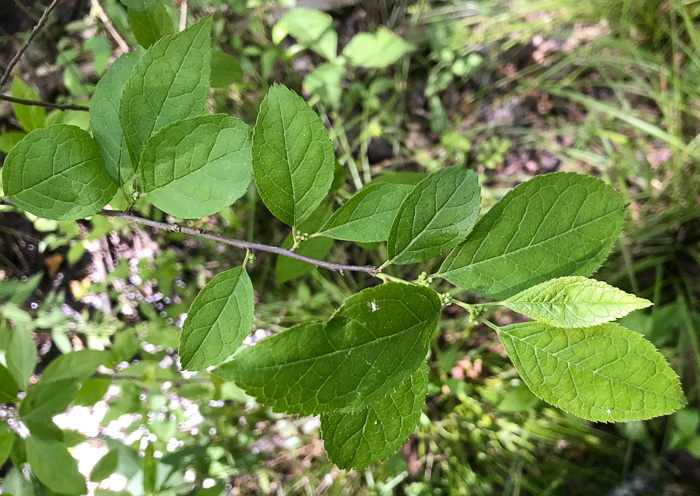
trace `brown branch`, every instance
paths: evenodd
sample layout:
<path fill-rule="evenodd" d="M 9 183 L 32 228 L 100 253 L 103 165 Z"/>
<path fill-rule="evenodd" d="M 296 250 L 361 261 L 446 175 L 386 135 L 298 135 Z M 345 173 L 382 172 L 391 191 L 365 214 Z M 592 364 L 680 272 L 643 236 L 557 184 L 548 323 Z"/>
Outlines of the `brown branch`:
<path fill-rule="evenodd" d="M 42 101 L 17 98 L 11 96 L 5 95 L 0 94 L 0 100 L 31 106 L 38 106 L 50 109 L 66 110 L 89 111 L 88 107 L 72 104 L 59 104 L 46 102 Z"/>
<path fill-rule="evenodd" d="M 12 70 L 35 37 L 45 24 L 51 12 L 61 0 L 54 0 L 45 11 L 35 26 L 27 39 L 9 63 L 0 81 L 0 90 L 4 87 L 10 76 Z"/>
<path fill-rule="evenodd" d="M 166 231 L 182 233 L 192 236 L 208 239 L 240 248 L 249 250 L 266 252 L 288 257 L 308 263 L 326 269 L 342 273 L 346 271 L 364 272 L 374 275 L 378 271 L 374 266 L 358 266 L 338 264 L 323 261 L 304 256 L 287 249 L 229 238 L 217 235 L 209 234 L 200 229 L 189 228 L 175 224 L 165 223 L 143 218 L 129 214 L 125 212 L 104 209 L 97 214 L 104 216 L 118 218 Z"/>

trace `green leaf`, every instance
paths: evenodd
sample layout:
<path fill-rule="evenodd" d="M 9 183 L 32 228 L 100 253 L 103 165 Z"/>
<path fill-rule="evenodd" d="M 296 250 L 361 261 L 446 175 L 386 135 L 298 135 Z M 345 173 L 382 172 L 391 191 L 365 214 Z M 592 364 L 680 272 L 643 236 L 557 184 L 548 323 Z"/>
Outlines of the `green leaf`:
<path fill-rule="evenodd" d="M 174 216 L 186 218 L 198 218 L 213 214 L 230 205 L 245 193 L 251 181 L 251 135 L 249 126 L 238 119 L 222 114 L 193 117 L 170 124 L 156 133 L 147 141 L 141 156 L 140 169 L 144 193 L 149 201 L 162 210 Z"/>
<path fill-rule="evenodd" d="M 275 85 L 268 92 L 261 105 L 253 133 L 253 173 L 258 191 L 266 206 L 278 219 L 291 226 L 296 226 L 310 215 L 327 195 L 333 179 L 335 162 L 333 150 L 326 128 L 316 114 L 300 96 L 283 86 Z"/>
<path fill-rule="evenodd" d="M 120 0 L 122 4 L 123 4 L 130 9 L 133 9 L 139 11 L 144 11 L 153 10 L 160 1 L 161 0 Z"/>
<path fill-rule="evenodd" d="M 333 63 L 326 63 L 318 66 L 312 71 L 308 73 L 304 80 L 304 88 L 309 94 L 317 96 L 325 103 L 327 103 L 336 108 L 340 107 L 340 103 L 342 88 L 342 79 L 346 71 L 344 66 Z"/>
<path fill-rule="evenodd" d="M 14 441 L 14 432 L 3 432 L 0 436 L 0 466 L 4 465 L 11 453 Z"/>
<path fill-rule="evenodd" d="M 127 185 L 133 175 L 133 166 L 123 136 L 119 119 L 119 109 L 124 89 L 128 78 L 140 57 L 140 52 L 125 53 L 117 59 L 97 84 L 91 102 L 89 115 L 93 136 L 104 162 L 106 169 L 113 181 L 119 185 Z"/>
<path fill-rule="evenodd" d="M 74 405 L 93 406 L 104 397 L 108 390 L 111 383 L 110 379 L 104 378 L 97 378 L 93 379 L 88 379 L 83 382 L 74 400 Z"/>
<path fill-rule="evenodd" d="M 76 462 L 64 444 L 57 440 L 50 438 L 42 438 L 31 435 L 26 441 L 27 458 L 32 470 L 38 479 L 50 489 L 58 493 L 72 495 L 87 494 L 87 489 L 85 479 L 80 473 Z"/>
<path fill-rule="evenodd" d="M 219 50 L 212 50 L 211 69 L 211 75 L 210 82 L 212 87 L 217 88 L 225 88 L 232 84 L 243 82 L 243 73 L 241 67 L 235 59 L 229 55 Z"/>
<path fill-rule="evenodd" d="M 22 470 L 17 468 L 15 464 L 3 479 L 3 494 L 14 496 L 20 495 L 23 496 L 34 496 L 37 494 L 33 484 L 28 478 L 28 473 L 26 477 Z"/>
<path fill-rule="evenodd" d="M 393 264 L 406 264 L 420 262 L 434 257 L 456 246 L 466 238 L 476 221 L 480 207 L 480 190 L 476 174 L 460 167 L 449 167 L 433 173 L 416 185 L 401 205 L 391 227 L 388 242 L 388 257 Z"/>
<path fill-rule="evenodd" d="M 87 132 L 74 126 L 58 124 L 34 131 L 28 135 L 14 147 L 5 159 L 2 178 L 5 194 L 17 206 L 37 216 L 57 220 L 73 220 L 92 215 L 98 211 L 115 196 L 117 187 L 106 171 L 96 144 Z"/>
<path fill-rule="evenodd" d="M 366 185 L 336 211 L 326 223 L 319 233 L 331 238 L 359 242 L 378 242 L 387 240 L 392 224 L 401 204 L 414 187 L 408 185 L 383 183 Z"/>
<path fill-rule="evenodd" d="M 196 297 L 189 311 L 181 332 L 179 352 L 183 370 L 200 370 L 219 363 L 234 353 L 251 331 L 254 317 L 254 297 L 253 286 L 247 273 L 243 267 L 236 267 L 219 274 L 210 281 Z"/>
<path fill-rule="evenodd" d="M 427 174 L 419 172 L 390 172 L 374 178 L 368 185 L 386 183 L 397 184 L 416 185 L 427 177 Z"/>
<path fill-rule="evenodd" d="M 537 397 L 566 411 L 592 421 L 622 421 L 639 420 L 669 414 L 686 404 L 677 375 L 653 345 L 638 334 L 612 323 L 580 329 L 565 329 L 538 322 L 529 322 L 500 328 L 497 333 L 520 375 Z"/>
<path fill-rule="evenodd" d="M 0 404 L 15 402 L 17 399 L 17 395 L 19 388 L 17 381 L 11 372 L 4 365 L 0 364 Z"/>
<path fill-rule="evenodd" d="M 12 103 L 15 116 L 24 129 L 28 132 L 44 127 L 46 114 L 44 108 L 40 106 L 29 106 L 16 103 Z M 31 87 L 26 84 L 18 77 L 14 77 L 11 87 L 11 97 L 37 101 L 41 100 L 37 93 Z"/>
<path fill-rule="evenodd" d="M 108 359 L 110 354 L 108 351 L 90 350 L 81 350 L 72 352 L 62 355 L 51 362 L 42 373 L 41 378 L 41 383 L 44 383 L 69 379 L 81 382 L 87 379 L 95 373 L 96 369 Z"/>
<path fill-rule="evenodd" d="M 0 135 L 0 151 L 6 154 L 10 152 L 10 150 L 26 136 L 25 132 L 9 131 L 11 132 L 6 132 Z"/>
<path fill-rule="evenodd" d="M 331 62 L 337 58 L 337 34 L 333 25 L 333 21 L 330 15 L 324 12 L 307 8 L 297 8 L 284 14 L 276 27 L 283 30 L 291 35 L 302 45 L 314 51 Z"/>
<path fill-rule="evenodd" d="M 36 346 L 30 332 L 22 330 L 16 327 L 10 332 L 5 357 L 7 369 L 11 373 L 20 389 L 26 389 L 37 362 L 37 353 Z"/>
<path fill-rule="evenodd" d="M 159 40 L 167 36 L 174 34 L 175 30 L 172 19 L 166 8 L 162 2 L 158 0 L 151 10 L 142 11 L 131 8 L 128 9 L 128 15 L 129 23 L 136 39 L 141 46 L 145 48 L 149 48 Z"/>
<path fill-rule="evenodd" d="M 386 458 L 397 450 L 414 431 L 425 403 L 428 381 L 428 370 L 425 362 L 408 380 L 385 398 L 363 410 L 348 413 L 334 412 L 321 414 L 321 436 L 324 441 L 324 448 L 330 460 L 341 469 L 353 469 L 360 470 Z"/>
<path fill-rule="evenodd" d="M 443 264 L 438 275 L 460 288 L 494 298 L 505 299 L 531 286 L 557 277 L 575 275 L 587 276 L 594 272 L 606 258 L 623 224 L 625 214 L 622 196 L 599 179 L 583 175 L 561 172 L 539 176 L 519 185 L 504 196 L 477 224 L 467 240 L 450 254 Z"/>
<path fill-rule="evenodd" d="M 113 449 L 106 454 L 94 465 L 89 478 L 91 482 L 99 482 L 107 478 L 113 474 L 117 468 L 119 461 L 119 452 Z"/>
<path fill-rule="evenodd" d="M 79 382 L 73 379 L 61 379 L 63 380 L 45 382 L 41 380 L 29 390 L 26 396 L 22 401 L 19 408 L 20 417 L 27 423 L 49 422 L 52 417 L 60 413 L 64 412 L 76 396 L 78 391 Z"/>
<path fill-rule="evenodd" d="M 415 49 L 413 45 L 407 42 L 387 29 L 381 28 L 375 33 L 359 33 L 354 36 L 345 48 L 342 53 L 349 65 L 359 66 L 369 68 L 385 68 L 398 61 L 401 57 Z"/>
<path fill-rule="evenodd" d="M 504 305 L 515 311 L 537 320 L 559 327 L 571 328 L 578 327 L 586 327 L 609 322 L 626 315 L 635 310 L 645 308 L 651 305 L 649 301 L 624 292 L 603 282 L 576 276 L 554 279 L 531 287 L 504 301 Z"/>
<path fill-rule="evenodd" d="M 396 283 L 386 283 L 351 295 L 326 324 L 312 322 L 300 325 L 261 341 L 254 346 L 241 350 L 232 361 L 221 366 L 213 372 L 217 376 L 235 381 L 237 385 L 275 411 L 305 415 L 339 410 L 350 411 L 360 410 L 381 399 L 408 379 L 425 359 L 440 313 L 440 300 L 435 292 L 427 288 Z"/>
<path fill-rule="evenodd" d="M 165 37 L 154 44 L 137 63 L 126 82 L 119 111 L 119 118 L 127 145 L 133 163 L 137 164 L 143 147 L 151 134 L 172 123 L 202 114 L 209 89 L 211 48 L 211 16 L 207 16 L 195 24 L 179 33 Z"/>

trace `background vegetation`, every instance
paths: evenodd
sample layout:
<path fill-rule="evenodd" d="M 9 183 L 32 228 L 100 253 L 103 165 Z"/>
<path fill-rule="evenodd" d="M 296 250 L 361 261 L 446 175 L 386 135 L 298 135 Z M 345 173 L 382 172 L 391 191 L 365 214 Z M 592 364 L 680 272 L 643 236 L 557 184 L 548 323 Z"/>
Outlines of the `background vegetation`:
<path fill-rule="evenodd" d="M 220 55 L 217 87 L 207 105 L 251 123 L 263 95 L 275 81 L 303 93 L 330 129 L 339 163 L 334 200 L 340 203 L 370 179 L 394 171 L 419 174 L 460 163 L 478 172 L 487 210 L 510 187 L 536 174 L 562 170 L 598 175 L 626 196 L 630 215 L 613 254 L 595 277 L 655 302 L 651 310 L 635 312 L 621 322 L 658 346 L 678 373 L 690 405 L 671 417 L 623 424 L 591 424 L 544 405 L 522 384 L 492 330 L 470 323 L 464 311 L 452 305 L 443 312 L 440 337 L 433 343 L 428 400 L 416 434 L 390 459 L 360 473 L 336 470 L 323 454 L 316 418 L 285 417 L 270 413 L 237 388 L 206 373 L 180 373 L 176 351 L 179 328 L 196 293 L 216 272 L 241 264 L 245 252 L 175 233 L 165 233 L 98 216 L 80 223 L 51 221 L 17 213 L 13 207 L 0 205 L 0 362 L 13 351 L 9 328 L 31 329 L 34 343 L 24 349 L 31 384 L 59 354 L 80 348 L 111 349 L 109 366 L 84 383 L 72 407 L 55 419 L 85 475 L 107 451 L 119 453 L 100 465 L 105 480 L 87 485 L 96 494 L 401 494 L 412 495 L 697 494 L 700 483 L 699 347 L 700 145 L 700 2 L 692 0 L 391 1 L 297 1 L 319 11 L 284 14 L 292 2 L 265 0 L 192 0 L 162 4 L 145 14 L 133 9 L 135 1 L 97 0 L 78 2 L 63 0 L 22 59 L 6 89 L 15 97 L 83 106 L 114 57 L 212 12 Z M 250 342 L 311 318 L 329 315 L 348 295 L 374 283 L 362 274 L 332 274 L 299 262 L 260 254 L 250 269 L 256 292 L 256 326 Z M 289 229 L 269 214 L 252 188 L 243 199 L 197 226 L 228 236 L 275 245 L 289 244 Z M 1 469 L 3 494 L 50 494 L 23 464 L 21 445 L 10 432 L 24 432 L 12 403 L 0 406 L 0 455 L 11 454 Z M 50 123 L 65 122 L 88 128 L 88 112 L 2 104 L 0 108 L 0 151 L 5 154 L 26 132 Z M 18 3 L 1 7 L 0 60 L 7 65 L 47 5 Z M 301 253 L 341 263 L 377 264 L 384 246 L 329 243 L 318 237 L 301 246 Z M 315 231 L 335 204 L 308 220 L 304 230 Z M 387 29 L 404 40 L 378 51 Z M 165 216 L 138 201 L 134 209 L 157 220 Z M 514 321 L 504 310 L 491 317 L 501 325 Z M 423 263 L 409 279 L 436 268 Z M 338 53 L 327 38 L 337 32 Z"/>

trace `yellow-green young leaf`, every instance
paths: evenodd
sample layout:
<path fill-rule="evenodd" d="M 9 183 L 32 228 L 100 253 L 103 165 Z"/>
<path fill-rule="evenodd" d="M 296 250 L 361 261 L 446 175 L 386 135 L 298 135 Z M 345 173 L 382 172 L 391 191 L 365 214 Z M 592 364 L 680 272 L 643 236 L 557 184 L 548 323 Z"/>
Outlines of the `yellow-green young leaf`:
<path fill-rule="evenodd" d="M 300 96 L 283 86 L 275 85 L 268 92 L 261 104 L 254 130 L 252 151 L 254 179 L 259 193 L 267 208 L 281 221 L 295 227 L 310 215 L 328 194 L 334 175 L 335 158 L 329 136 L 321 120 Z"/>
<path fill-rule="evenodd" d="M 288 33 L 292 36 L 302 45 L 316 52 L 331 62 L 337 58 L 337 34 L 333 25 L 332 17 L 327 13 L 312 9 L 306 8 L 297 8 L 285 13 L 275 28 L 280 29 Z"/>
<path fill-rule="evenodd" d="M 571 276 L 554 279 L 529 288 L 509 298 L 502 303 L 509 308 L 537 320 L 564 328 L 587 327 L 612 321 L 638 309 L 646 308 L 651 305 L 649 301 L 624 292 L 603 282 L 578 276 Z"/>
<path fill-rule="evenodd" d="M 46 114 L 44 108 L 40 106 L 29 106 L 16 103 L 12 103 L 15 116 L 24 129 L 28 132 L 44 127 Z M 27 85 L 18 77 L 14 77 L 11 87 L 11 96 L 15 98 L 38 101 L 40 99 L 38 95 L 31 87 Z"/>
<path fill-rule="evenodd" d="M 440 300 L 435 292 L 427 288 L 395 283 L 388 283 L 366 289 L 348 298 L 326 324 L 315 322 L 300 325 L 261 341 L 254 346 L 243 349 L 234 359 L 215 370 L 214 374 L 225 379 L 234 380 L 238 386 L 275 411 L 307 415 L 337 410 L 352 411 L 360 410 L 380 400 L 407 380 L 423 363 L 440 314 Z"/>
<path fill-rule="evenodd" d="M 110 451 L 97 461 L 90 473 L 90 482 L 98 482 L 103 480 L 112 475 L 117 468 L 119 461 L 119 451 L 115 450 Z"/>
<path fill-rule="evenodd" d="M 60 494 L 73 495 L 80 495 L 87 494 L 86 481 L 80 473 L 76 462 L 63 443 L 55 439 L 31 436 L 26 439 L 27 460 L 33 472 L 40 481 L 53 491 Z"/>
<path fill-rule="evenodd" d="M 171 123 L 202 114 L 209 89 L 211 49 L 211 16 L 208 16 L 181 32 L 161 39 L 151 46 L 135 66 L 126 82 L 119 111 L 119 117 L 125 139 L 133 164 L 138 164 L 142 149 L 151 134 Z"/>
<path fill-rule="evenodd" d="M 324 448 L 329 459 L 340 468 L 359 470 L 386 458 L 397 450 L 414 431 L 425 403 L 428 381 L 427 365 L 423 364 L 404 384 L 384 398 L 362 410 L 347 413 L 339 412 L 325 413 L 321 415 L 321 436 L 324 441 Z"/>
<path fill-rule="evenodd" d="M 114 197 L 117 187 L 107 172 L 95 142 L 87 132 L 74 126 L 58 124 L 33 131 L 20 141 L 6 157 L 2 173 L 2 180 L 5 194 L 15 205 L 37 216 L 57 220 L 73 220 L 89 216 L 95 213 Z"/>
<path fill-rule="evenodd" d="M 236 267 L 219 274 L 210 281 L 195 298 L 184 323 L 180 337 L 179 353 L 183 370 L 200 370 L 219 363 L 234 353 L 251 330 L 253 324 L 254 304 L 254 296 L 252 284 L 248 275 L 243 267 Z"/>
<path fill-rule="evenodd" d="M 175 33 L 173 21 L 163 3 L 159 0 L 157 0 L 149 10 L 139 10 L 129 7 L 128 14 L 129 23 L 138 43 L 144 48 L 148 48 L 164 37 Z"/>
<path fill-rule="evenodd" d="M 504 196 L 476 225 L 466 241 L 452 252 L 443 264 L 438 275 L 460 288 L 494 298 L 505 299 L 529 287 L 556 277 L 575 275 L 587 276 L 594 272 L 606 258 L 620 231 L 625 215 L 622 196 L 599 179 L 579 174 L 561 172 L 539 176 L 519 185 Z"/>
<path fill-rule="evenodd" d="M 538 322 L 529 322 L 500 328 L 497 333 L 507 352 L 524 381 L 539 398 L 563 410 L 592 421 L 625 421 L 646 419 L 671 413 L 686 404 L 677 375 L 653 345 L 638 334 L 614 323 L 579 329 L 565 329 Z"/>
<path fill-rule="evenodd" d="M 401 205 L 392 224 L 388 240 L 388 256 L 393 264 L 405 264 L 421 262 L 430 259 L 455 247 L 465 239 L 476 222 L 480 207 L 480 191 L 476 174 L 461 167 L 449 167 L 433 173 L 416 185 Z"/>
<path fill-rule="evenodd" d="M 366 33 L 359 33 L 354 36 L 345 48 L 342 53 L 346 60 L 351 65 L 369 68 L 385 68 L 399 60 L 402 56 L 414 50 L 414 46 L 387 29 L 381 28 L 374 34 Z"/>
<path fill-rule="evenodd" d="M 318 233 L 331 238 L 357 242 L 380 242 L 388 239 L 391 226 L 401 204 L 413 188 L 411 185 L 381 183 L 368 185 L 360 190 L 334 213 Z"/>
<path fill-rule="evenodd" d="M 134 67 L 141 56 L 139 52 L 131 52 L 120 56 L 96 85 L 90 106 L 90 123 L 95 141 L 104 161 L 105 167 L 113 181 L 119 185 L 126 185 L 131 181 L 133 174 L 133 166 L 123 136 L 119 120 L 119 108 L 126 82 Z"/>
<path fill-rule="evenodd" d="M 237 119 L 223 114 L 194 117 L 170 124 L 156 133 L 147 141 L 141 156 L 140 169 L 144 193 L 149 201 L 162 210 L 174 216 L 186 218 L 199 218 L 213 214 L 230 205 L 245 193 L 252 179 L 251 166 L 251 135 L 249 126 Z"/>

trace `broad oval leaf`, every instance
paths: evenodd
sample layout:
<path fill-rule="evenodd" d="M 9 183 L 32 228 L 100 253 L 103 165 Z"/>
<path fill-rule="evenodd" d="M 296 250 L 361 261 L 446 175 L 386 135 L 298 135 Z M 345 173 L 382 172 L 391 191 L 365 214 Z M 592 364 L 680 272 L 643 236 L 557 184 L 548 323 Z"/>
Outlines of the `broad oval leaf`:
<path fill-rule="evenodd" d="M 324 448 L 330 460 L 341 469 L 353 469 L 360 470 L 386 458 L 397 450 L 414 431 L 425 404 L 429 374 L 425 362 L 404 384 L 384 398 L 362 410 L 347 413 L 333 412 L 321 414 L 321 436 L 324 441 Z"/>
<path fill-rule="evenodd" d="M 578 276 L 571 276 L 554 279 L 529 288 L 509 298 L 502 303 L 509 308 L 537 320 L 559 327 L 571 328 L 578 327 L 586 327 L 613 321 L 635 310 L 645 308 L 652 304 L 647 300 L 628 293 L 602 282 Z"/>
<path fill-rule="evenodd" d="M 102 365 L 110 356 L 110 351 L 90 350 L 81 350 L 64 354 L 54 360 L 46 367 L 41 376 L 41 383 L 64 380 L 69 379 L 81 382 L 91 377 L 100 365 Z"/>
<path fill-rule="evenodd" d="M 358 33 L 353 37 L 343 51 L 342 54 L 350 65 L 359 66 L 369 68 L 385 68 L 399 60 L 402 56 L 414 50 L 414 46 L 392 32 L 381 27 L 376 33 Z"/>
<path fill-rule="evenodd" d="M 672 413 L 686 403 L 677 375 L 651 343 L 638 334 L 614 323 L 610 323 L 581 329 L 565 329 L 538 322 L 529 322 L 500 328 L 497 333 L 520 375 L 537 397 L 566 411 L 589 420 L 606 422 L 639 420 Z"/>
<path fill-rule="evenodd" d="M 235 59 L 229 55 L 219 50 L 212 50 L 211 69 L 211 86 L 214 88 L 225 88 L 232 84 L 243 82 L 243 73 L 241 67 Z"/>
<path fill-rule="evenodd" d="M 17 384 L 20 389 L 26 389 L 37 363 L 37 352 L 36 345 L 32 337 L 30 332 L 23 329 L 19 326 L 15 326 L 13 330 L 9 332 L 5 357 L 7 369 L 14 378 Z"/>
<path fill-rule="evenodd" d="M 30 132 L 43 127 L 45 122 L 46 115 L 44 107 L 38 106 L 29 106 L 13 102 L 12 105 L 15 116 L 26 132 Z M 15 98 L 38 101 L 42 99 L 34 90 L 18 77 L 14 76 L 11 88 L 11 96 Z"/>
<path fill-rule="evenodd" d="M 386 283 L 379 286 L 366 289 L 348 298 L 326 324 L 315 322 L 300 325 L 261 341 L 254 346 L 243 349 L 234 359 L 215 370 L 213 374 L 235 381 L 237 385 L 275 411 L 307 415 L 337 410 L 352 411 L 360 410 L 381 399 L 408 379 L 424 360 L 440 314 L 440 300 L 435 292 L 427 288 L 395 283 Z"/>
<path fill-rule="evenodd" d="M 176 31 L 171 17 L 167 9 L 161 0 L 155 1 L 152 9 L 139 11 L 133 8 L 128 8 L 128 20 L 137 41 L 143 48 L 148 48 L 158 41 L 166 36 L 173 35 Z"/>
<path fill-rule="evenodd" d="M 58 124 L 33 131 L 20 141 L 6 157 L 2 173 L 2 180 L 5 194 L 15 205 L 37 216 L 57 220 L 73 220 L 93 215 L 116 195 L 117 186 L 112 180 L 106 170 L 95 142 L 86 131 L 71 125 Z"/>
<path fill-rule="evenodd" d="M 120 0 L 122 4 L 131 9 L 138 11 L 146 11 L 154 9 L 156 5 L 160 0 Z"/>
<path fill-rule="evenodd" d="M 237 119 L 223 114 L 217 114 L 189 118 L 169 125 L 157 132 L 147 141 L 141 156 L 140 169 L 144 193 L 149 201 L 162 210 L 174 216 L 186 218 L 199 218 L 213 214 L 230 205 L 245 193 L 251 181 L 251 138 L 249 126 Z"/>
<path fill-rule="evenodd" d="M 17 381 L 10 371 L 5 366 L 0 363 L 0 403 L 8 403 L 16 401 L 19 388 Z M 4 462 L 4 460 L 0 459 L 0 463 Z"/>
<path fill-rule="evenodd" d="M 281 221 L 295 227 L 310 215 L 328 194 L 334 176 L 335 160 L 331 143 L 325 127 L 319 117 L 300 96 L 283 86 L 275 85 L 268 92 L 261 104 L 254 130 L 252 150 L 254 179 L 259 193 L 268 209 Z"/>
<path fill-rule="evenodd" d="M 334 27 L 332 17 L 328 14 L 318 10 L 307 8 L 296 8 L 285 13 L 277 25 L 275 29 L 281 29 L 285 31 L 295 38 L 302 45 L 318 53 L 329 61 L 334 61 L 337 57 L 337 34 Z"/>
<path fill-rule="evenodd" d="M 90 473 L 90 482 L 98 482 L 103 480 L 112 475 L 116 471 L 119 461 L 119 451 L 115 450 L 111 450 L 97 461 Z"/>
<path fill-rule="evenodd" d="M 151 135 L 168 124 L 201 114 L 209 91 L 211 48 L 211 16 L 207 16 L 180 33 L 164 37 L 151 46 L 135 66 L 125 85 L 119 111 L 119 117 L 125 139 L 133 164 L 138 164 L 143 146 Z"/>
<path fill-rule="evenodd" d="M 599 179 L 579 174 L 561 172 L 539 176 L 519 185 L 504 196 L 477 224 L 467 240 L 450 254 L 443 264 L 438 275 L 460 288 L 503 300 L 531 286 L 557 277 L 575 275 L 588 276 L 598 268 L 608 255 L 621 229 L 625 215 L 622 196 Z"/>
<path fill-rule="evenodd" d="M 413 188 L 412 186 L 401 184 L 380 183 L 368 185 L 359 191 L 336 211 L 333 214 L 318 233 L 331 238 L 357 242 L 378 242 L 387 241 L 392 224 L 401 204 Z"/>
<path fill-rule="evenodd" d="M 126 82 L 133 69 L 140 57 L 140 53 L 136 52 L 124 53 L 116 60 L 97 84 L 91 101 L 89 114 L 93 137 L 102 156 L 106 169 L 113 181 L 119 185 L 126 185 L 131 179 L 133 175 L 133 166 L 124 140 L 119 119 L 119 108 Z"/>
<path fill-rule="evenodd" d="M 35 476 L 50 489 L 60 494 L 76 495 L 87 494 L 86 481 L 79 471 L 76 460 L 72 457 L 63 443 L 55 439 L 31 436 L 26 439 L 27 460 Z"/>
<path fill-rule="evenodd" d="M 27 394 L 20 404 L 19 411 L 20 416 L 25 423 L 44 423 L 49 422 L 52 417 L 60 413 L 64 412 L 76 396 L 79 389 L 79 381 L 72 379 L 63 379 L 59 380 L 46 382 L 41 380 L 27 392 Z"/>
<path fill-rule="evenodd" d="M 254 314 L 254 299 L 253 286 L 247 273 L 243 267 L 237 267 L 221 273 L 216 276 L 202 289 L 193 302 L 183 326 L 180 338 L 179 353 L 183 370 L 200 370 L 219 363 L 234 353 L 252 329 Z"/>
<path fill-rule="evenodd" d="M 449 167 L 433 173 L 416 185 L 401 205 L 391 227 L 388 242 L 388 255 L 391 263 L 398 264 L 416 263 L 430 259 L 455 247 L 465 239 L 476 222 L 480 208 L 480 191 L 476 174 L 461 167 Z"/>

